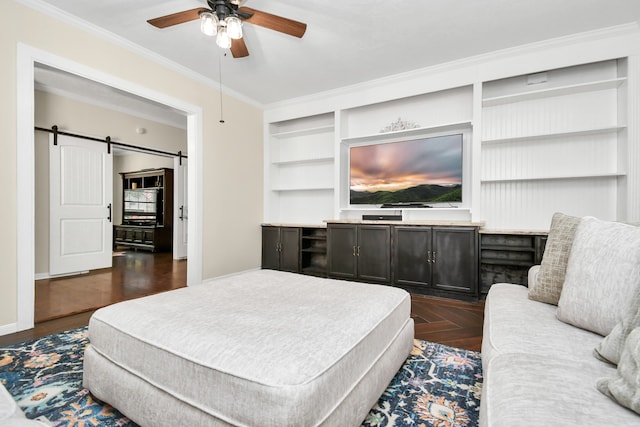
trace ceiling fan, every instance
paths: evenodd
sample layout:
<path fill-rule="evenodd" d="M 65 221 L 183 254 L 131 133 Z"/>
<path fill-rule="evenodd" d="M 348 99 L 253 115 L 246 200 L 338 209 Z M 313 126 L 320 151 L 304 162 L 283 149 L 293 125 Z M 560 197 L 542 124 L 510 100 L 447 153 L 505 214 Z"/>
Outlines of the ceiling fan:
<path fill-rule="evenodd" d="M 208 8 L 196 8 L 148 20 L 148 23 L 158 28 L 164 28 L 199 19 L 201 23 L 201 32 L 211 36 L 216 36 L 216 43 L 221 47 L 230 49 L 234 58 L 247 57 L 249 53 L 242 35 L 242 22 L 246 22 L 296 37 L 302 38 L 306 30 L 307 24 L 250 8 L 239 6 L 244 0 L 207 0 Z"/>

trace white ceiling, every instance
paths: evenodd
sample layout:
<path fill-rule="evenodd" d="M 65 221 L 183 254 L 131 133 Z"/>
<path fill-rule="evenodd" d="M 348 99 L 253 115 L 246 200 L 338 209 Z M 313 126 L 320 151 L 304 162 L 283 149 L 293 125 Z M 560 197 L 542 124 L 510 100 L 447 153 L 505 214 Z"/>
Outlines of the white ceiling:
<path fill-rule="evenodd" d="M 22 0 L 27 3 L 42 2 L 104 29 L 189 69 L 215 84 L 219 83 L 219 61 L 222 61 L 222 82 L 224 87 L 262 106 L 427 67 L 489 52 L 564 36 L 623 24 L 636 23 L 640 20 L 640 0 L 355 0 L 343 1 L 311 0 L 247 0 L 244 4 L 252 8 L 308 23 L 307 33 L 300 39 L 249 24 L 244 25 L 245 40 L 250 53 L 250 57 L 235 59 L 216 46 L 213 39 L 201 34 L 198 21 L 194 21 L 159 30 L 145 20 L 193 8 L 206 6 L 205 0 L 118 0 L 98 1 L 76 0 Z"/>

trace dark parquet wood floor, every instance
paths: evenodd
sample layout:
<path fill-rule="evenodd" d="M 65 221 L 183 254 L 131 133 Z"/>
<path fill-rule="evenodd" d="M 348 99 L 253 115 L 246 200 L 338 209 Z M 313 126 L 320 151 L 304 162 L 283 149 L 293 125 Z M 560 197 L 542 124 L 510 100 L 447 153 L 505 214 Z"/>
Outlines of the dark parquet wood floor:
<path fill-rule="evenodd" d="M 91 315 L 97 308 L 121 301 L 183 287 L 186 283 L 186 260 L 174 261 L 170 253 L 155 253 L 128 251 L 115 254 L 113 269 L 99 270 L 78 276 L 36 281 L 36 323 L 35 328 L 0 337 L 0 345 L 13 344 L 86 325 Z M 415 337 L 456 347 L 479 351 L 482 338 L 483 302 L 472 303 L 448 299 L 412 295 L 412 316 L 415 322 Z"/>
<path fill-rule="evenodd" d="M 427 297 L 412 295 L 412 315 L 415 325 L 415 338 L 435 342 L 469 350 L 480 351 L 482 340 L 482 334 L 484 307 L 484 301 L 470 302 L 434 297 Z"/>

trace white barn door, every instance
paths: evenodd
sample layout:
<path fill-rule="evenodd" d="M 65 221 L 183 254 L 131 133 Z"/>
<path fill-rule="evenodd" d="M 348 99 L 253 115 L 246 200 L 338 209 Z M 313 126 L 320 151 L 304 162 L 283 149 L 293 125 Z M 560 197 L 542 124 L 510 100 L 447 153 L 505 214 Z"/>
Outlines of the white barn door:
<path fill-rule="evenodd" d="M 112 267 L 113 172 L 113 156 L 107 153 L 107 145 L 103 143 L 60 135 L 57 136 L 57 145 L 50 143 L 50 250 L 49 275 L 58 275 Z"/>
<path fill-rule="evenodd" d="M 188 167 L 186 158 L 174 158 L 174 226 L 173 255 L 174 259 L 183 259 L 187 257 L 188 231 L 188 190 L 187 186 L 188 180 Z"/>

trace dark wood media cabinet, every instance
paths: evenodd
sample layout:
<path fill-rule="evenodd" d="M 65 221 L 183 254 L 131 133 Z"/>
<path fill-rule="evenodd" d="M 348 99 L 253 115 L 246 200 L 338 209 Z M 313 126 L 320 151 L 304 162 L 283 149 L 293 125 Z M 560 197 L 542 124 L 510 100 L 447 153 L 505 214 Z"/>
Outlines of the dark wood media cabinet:
<path fill-rule="evenodd" d="M 122 209 L 123 215 L 122 225 L 114 225 L 114 247 L 121 246 L 154 251 L 167 251 L 172 249 L 173 239 L 173 170 L 168 168 L 122 173 L 123 187 Z"/>
<path fill-rule="evenodd" d="M 469 300 L 477 299 L 485 296 L 492 284 L 501 282 L 518 283 L 526 286 L 528 269 L 541 261 L 547 234 L 539 232 L 503 232 L 482 230 L 479 224 L 437 224 L 385 223 L 378 221 L 335 221 L 324 226 L 302 226 L 283 224 L 262 224 L 262 268 L 280 270 L 340 279 L 385 284 L 401 287 L 413 293 Z"/>
<path fill-rule="evenodd" d="M 478 225 L 396 224 L 382 223 L 378 221 L 338 221 L 327 223 L 327 227 L 317 226 L 301 226 L 282 224 L 262 224 L 262 268 L 282 270 L 334 278 L 392 285 L 404 288 L 414 293 L 468 299 L 475 299 L 479 297 L 478 276 Z"/>

